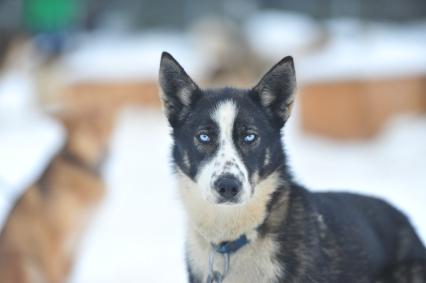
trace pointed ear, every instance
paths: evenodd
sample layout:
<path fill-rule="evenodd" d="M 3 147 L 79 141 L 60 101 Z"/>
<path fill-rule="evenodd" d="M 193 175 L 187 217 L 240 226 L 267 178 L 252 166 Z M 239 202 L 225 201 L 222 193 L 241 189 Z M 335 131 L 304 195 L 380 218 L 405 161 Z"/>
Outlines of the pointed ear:
<path fill-rule="evenodd" d="M 289 56 L 284 58 L 269 70 L 255 87 L 251 90 L 250 94 L 256 103 L 260 104 L 272 119 L 277 121 L 281 128 L 289 117 L 294 99 L 294 94 L 296 86 L 296 82 L 294 65 L 292 56 Z"/>
<path fill-rule="evenodd" d="M 159 82 L 162 90 L 161 97 L 166 115 L 172 127 L 182 118 L 187 111 L 189 107 L 195 100 L 199 94 L 199 88 L 192 80 L 185 71 L 173 57 L 168 52 L 163 52 L 161 58 L 159 76 Z"/>

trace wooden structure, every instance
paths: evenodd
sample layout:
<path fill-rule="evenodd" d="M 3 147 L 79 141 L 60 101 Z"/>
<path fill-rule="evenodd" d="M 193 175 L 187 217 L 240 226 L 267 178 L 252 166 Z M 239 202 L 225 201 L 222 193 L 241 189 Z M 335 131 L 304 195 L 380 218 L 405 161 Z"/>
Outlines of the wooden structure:
<path fill-rule="evenodd" d="M 359 81 L 353 80 L 333 82 L 322 82 L 306 84 L 300 90 L 299 99 L 301 111 L 302 128 L 308 132 L 339 139 L 355 139 L 372 137 L 379 132 L 390 118 L 400 114 L 415 114 L 426 113 L 426 76 L 415 77 L 378 79 Z"/>

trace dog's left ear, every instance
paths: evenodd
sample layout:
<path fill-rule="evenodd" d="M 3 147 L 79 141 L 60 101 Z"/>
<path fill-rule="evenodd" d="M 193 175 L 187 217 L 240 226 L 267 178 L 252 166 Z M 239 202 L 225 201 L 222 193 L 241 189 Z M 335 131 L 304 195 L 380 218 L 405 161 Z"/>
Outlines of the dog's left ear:
<path fill-rule="evenodd" d="M 181 119 L 183 115 L 199 94 L 199 88 L 174 58 L 168 52 L 163 52 L 161 58 L 159 76 L 159 80 L 162 91 L 161 97 L 166 115 L 172 127 Z"/>
<path fill-rule="evenodd" d="M 295 70 L 292 56 L 287 56 L 280 61 L 267 72 L 256 86 L 250 92 L 251 97 L 265 109 L 272 119 L 277 121 L 280 127 L 282 127 L 290 115 L 294 98 L 294 94 L 296 86 Z"/>

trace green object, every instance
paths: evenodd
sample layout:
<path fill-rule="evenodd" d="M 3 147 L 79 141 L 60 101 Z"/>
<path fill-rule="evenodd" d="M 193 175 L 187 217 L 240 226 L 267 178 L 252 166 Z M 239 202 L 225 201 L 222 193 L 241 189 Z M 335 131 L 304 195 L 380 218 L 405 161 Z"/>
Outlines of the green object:
<path fill-rule="evenodd" d="M 79 11 L 79 0 L 24 0 L 24 17 L 25 23 L 28 29 L 33 32 L 55 32 L 62 31 L 72 26 L 76 19 Z"/>

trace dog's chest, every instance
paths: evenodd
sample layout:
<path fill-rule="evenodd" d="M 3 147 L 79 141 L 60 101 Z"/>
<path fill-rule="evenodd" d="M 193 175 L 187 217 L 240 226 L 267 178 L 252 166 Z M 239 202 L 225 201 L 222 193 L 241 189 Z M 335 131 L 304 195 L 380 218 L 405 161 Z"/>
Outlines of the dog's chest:
<path fill-rule="evenodd" d="M 225 276 L 223 283 L 227 283 L 274 282 L 281 276 L 282 269 L 278 263 L 275 256 L 277 249 L 277 244 L 270 238 L 262 238 L 248 244 L 230 256 L 230 262 L 229 271 Z M 194 235 L 188 239 L 187 251 L 188 253 L 188 262 L 192 271 L 197 278 L 201 278 L 202 283 L 206 282 L 209 268 L 209 256 L 211 252 L 211 247 L 202 239 Z M 222 272 L 224 267 L 224 257 L 215 252 L 214 261 L 214 270 Z"/>

